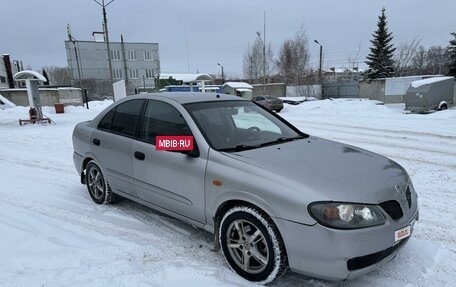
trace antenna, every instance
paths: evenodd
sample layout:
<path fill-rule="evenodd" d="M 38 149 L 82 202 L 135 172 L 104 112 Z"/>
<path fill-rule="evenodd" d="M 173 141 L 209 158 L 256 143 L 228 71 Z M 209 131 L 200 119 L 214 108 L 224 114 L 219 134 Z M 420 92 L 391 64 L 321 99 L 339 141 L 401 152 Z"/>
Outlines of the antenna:
<path fill-rule="evenodd" d="M 69 40 L 70 41 L 74 42 L 73 41 L 71 33 L 71 28 L 69 22 L 67 25 L 67 33 Z"/>
<path fill-rule="evenodd" d="M 185 34 L 186 42 L 187 59 L 188 73 L 190 73 L 189 57 L 188 46 L 188 41 L 187 34 Z"/>

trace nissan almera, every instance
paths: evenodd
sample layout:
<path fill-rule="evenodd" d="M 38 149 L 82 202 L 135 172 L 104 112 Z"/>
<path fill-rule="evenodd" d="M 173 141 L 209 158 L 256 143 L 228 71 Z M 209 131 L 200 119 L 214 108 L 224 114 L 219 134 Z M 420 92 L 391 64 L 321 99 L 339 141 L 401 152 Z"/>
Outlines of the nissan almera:
<path fill-rule="evenodd" d="M 221 250 L 229 266 L 238 274 L 248 280 L 263 284 L 271 282 L 289 270 L 309 276 L 333 280 L 346 280 L 376 269 L 392 259 L 411 236 L 414 224 L 418 217 L 418 199 L 409 175 L 399 164 L 383 156 L 349 145 L 327 140 L 304 133 L 276 114 L 250 101 L 229 95 L 206 93 L 161 93 L 130 96 L 111 105 L 92 120 L 78 124 L 73 132 L 74 164 L 93 201 L 98 204 L 114 203 L 119 195 L 214 233 L 214 250 Z"/>

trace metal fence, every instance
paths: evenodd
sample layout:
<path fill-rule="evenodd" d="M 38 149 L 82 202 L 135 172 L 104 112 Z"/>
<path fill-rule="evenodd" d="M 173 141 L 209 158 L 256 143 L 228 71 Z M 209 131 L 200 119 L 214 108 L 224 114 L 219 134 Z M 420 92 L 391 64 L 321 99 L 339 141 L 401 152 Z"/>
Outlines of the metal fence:
<path fill-rule="evenodd" d="M 322 90 L 323 98 L 359 98 L 359 82 L 357 81 L 352 81 L 348 82 L 342 82 L 328 83 L 324 83 L 322 86 Z"/>

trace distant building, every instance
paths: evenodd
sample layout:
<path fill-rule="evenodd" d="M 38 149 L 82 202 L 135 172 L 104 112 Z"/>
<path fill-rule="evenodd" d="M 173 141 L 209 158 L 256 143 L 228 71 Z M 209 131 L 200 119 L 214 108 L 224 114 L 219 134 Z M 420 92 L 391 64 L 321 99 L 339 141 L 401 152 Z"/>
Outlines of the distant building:
<path fill-rule="evenodd" d="M 160 73 L 159 49 L 158 43 L 141 43 L 119 42 L 110 42 L 110 48 L 113 82 L 121 80 L 125 80 L 127 90 L 131 93 L 140 89 L 155 89 L 155 76 Z M 77 41 L 73 39 L 71 41 L 67 40 L 65 43 L 68 65 L 75 85 L 79 82 L 80 75 L 83 81 L 90 80 L 105 81 L 110 81 L 109 65 L 108 64 L 106 42 L 100 41 Z"/>
<path fill-rule="evenodd" d="M 253 88 L 250 84 L 243 82 L 226 82 L 223 86 L 223 92 L 227 94 L 235 95 L 240 97 L 248 99 L 252 99 L 252 92 Z"/>
<path fill-rule="evenodd" d="M 323 70 L 323 74 L 325 82 L 333 82 L 354 81 L 358 81 L 361 77 L 361 76 L 364 71 L 363 69 L 353 68 L 354 69 L 348 68 L 338 68 L 332 67 L 327 70 Z"/>
<path fill-rule="evenodd" d="M 0 56 L 0 88 L 13 88 L 17 86 L 14 81 L 13 78 L 14 74 L 22 70 L 23 70 L 22 63 L 21 61 L 15 60 L 11 60 L 9 54 L 5 54 Z"/>
<path fill-rule="evenodd" d="M 209 85 L 206 84 L 213 81 L 211 76 L 207 74 L 200 73 L 194 74 L 186 73 L 188 74 L 174 74 L 165 73 L 160 75 L 159 80 L 160 90 L 164 91 L 177 92 L 199 92 L 197 91 L 206 92 L 221 92 L 221 86 Z"/>

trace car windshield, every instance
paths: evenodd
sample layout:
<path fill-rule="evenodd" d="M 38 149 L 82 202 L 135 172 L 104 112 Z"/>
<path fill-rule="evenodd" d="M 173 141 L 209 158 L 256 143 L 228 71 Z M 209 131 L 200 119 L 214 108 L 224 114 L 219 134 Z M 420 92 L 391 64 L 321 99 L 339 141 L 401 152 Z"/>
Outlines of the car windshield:
<path fill-rule="evenodd" d="M 270 145 L 301 139 L 307 136 L 288 124 L 257 105 L 249 101 L 220 101 L 218 102 L 209 102 L 186 104 L 185 106 L 203 133 L 210 145 L 215 149 L 221 151 L 240 151 L 250 149 L 258 148 Z"/>

